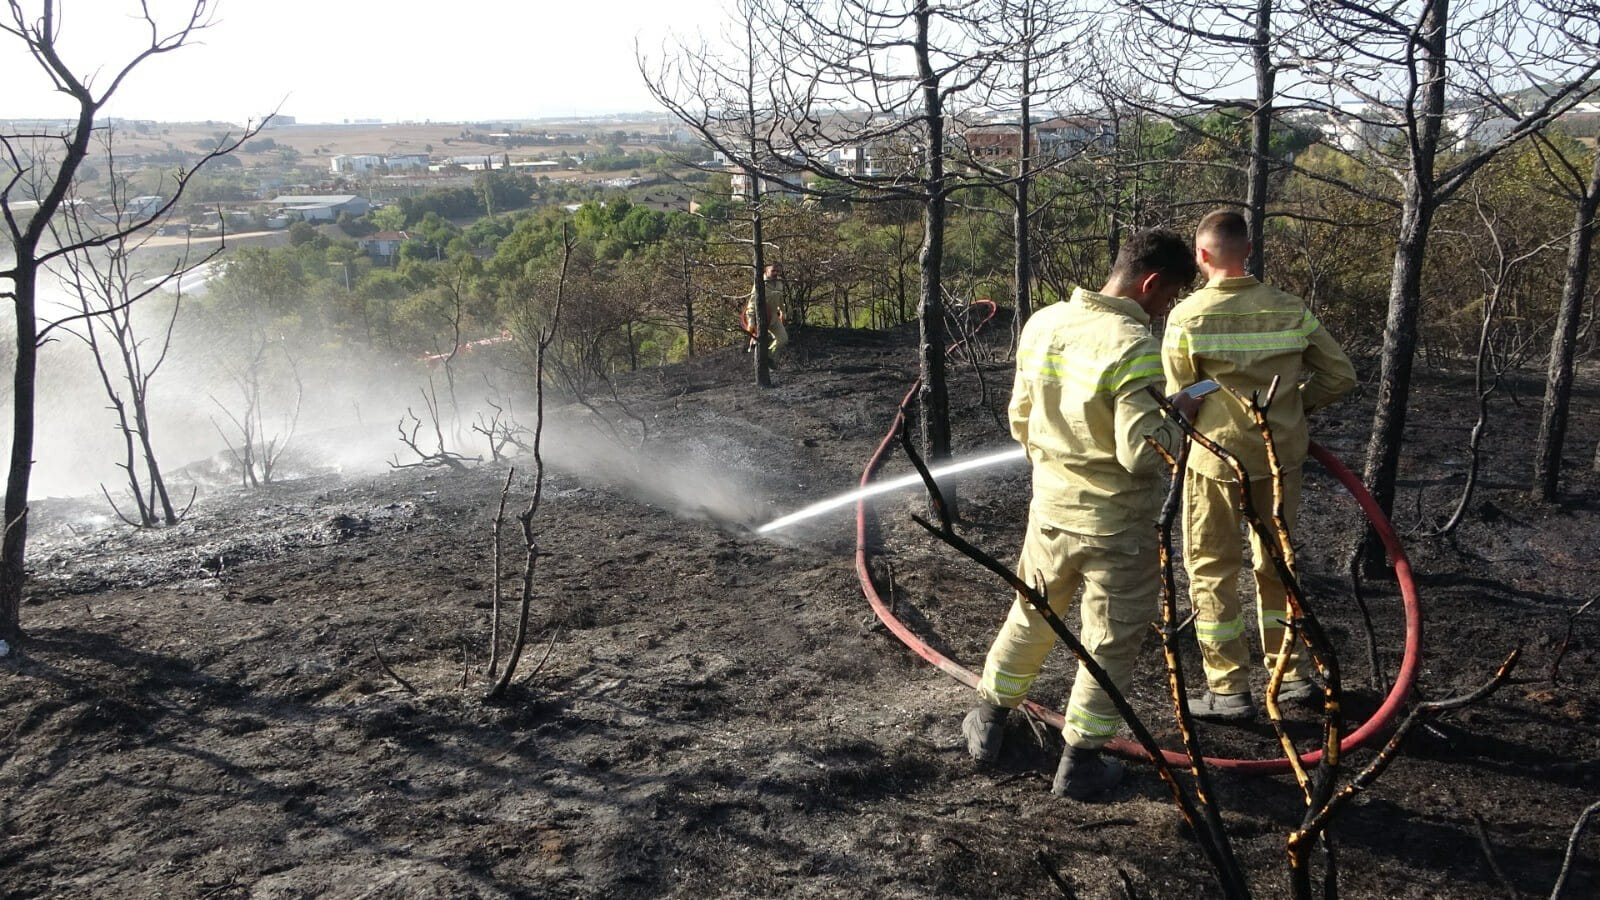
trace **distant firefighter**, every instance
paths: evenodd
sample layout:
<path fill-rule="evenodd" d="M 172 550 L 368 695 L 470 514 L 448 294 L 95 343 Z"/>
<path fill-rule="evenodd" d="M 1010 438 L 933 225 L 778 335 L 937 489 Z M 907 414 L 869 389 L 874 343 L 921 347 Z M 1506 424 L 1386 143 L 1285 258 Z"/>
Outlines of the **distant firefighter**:
<path fill-rule="evenodd" d="M 789 342 L 782 309 L 782 271 L 778 263 L 766 266 L 763 275 L 767 310 L 766 323 L 769 339 L 768 353 L 775 353 Z M 750 336 L 746 349 L 748 353 L 754 347 L 758 331 L 759 312 L 756 292 L 753 287 L 744 314 L 744 328 Z"/>
<path fill-rule="evenodd" d="M 1245 396 L 1264 395 L 1275 377 L 1281 386 L 1266 415 L 1283 471 L 1284 521 L 1293 532 L 1301 490 L 1301 471 L 1309 440 L 1306 413 L 1335 402 L 1355 386 L 1355 372 L 1346 354 L 1299 298 L 1264 284 L 1243 271 L 1251 249 L 1244 215 L 1224 208 L 1203 217 L 1196 232 L 1196 264 L 1208 283 L 1178 304 L 1169 317 L 1161 350 L 1169 392 L 1207 378 Z M 1248 721 L 1257 714 L 1250 692 L 1250 658 L 1239 596 L 1242 555 L 1236 479 L 1232 469 L 1211 453 L 1193 453 L 1185 475 L 1183 512 L 1184 556 L 1209 690 L 1193 709 L 1195 717 L 1217 721 Z M 1233 399 L 1221 398 L 1202 409 L 1196 427 L 1239 458 L 1251 480 L 1249 487 L 1256 510 L 1272 509 L 1273 486 L 1261 433 L 1245 409 Z M 1255 533 L 1250 533 L 1259 626 L 1267 670 L 1276 666 L 1284 630 L 1285 589 Z M 1279 699 L 1306 702 L 1317 696 L 1303 652 L 1292 651 Z"/>

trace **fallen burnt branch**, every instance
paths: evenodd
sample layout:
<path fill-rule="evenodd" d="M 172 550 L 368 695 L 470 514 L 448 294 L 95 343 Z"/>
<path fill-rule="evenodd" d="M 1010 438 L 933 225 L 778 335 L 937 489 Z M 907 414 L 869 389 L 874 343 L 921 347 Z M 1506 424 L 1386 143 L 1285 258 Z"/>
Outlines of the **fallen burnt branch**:
<path fill-rule="evenodd" d="M 1078 638 L 1054 611 L 1044 593 L 1022 579 L 1018 573 L 960 537 L 952 527 L 948 507 L 937 484 L 913 445 L 905 425 L 905 409 L 903 405 L 896 429 L 899 441 L 924 482 L 933 508 L 942 522 L 937 526 L 914 514 L 913 520 L 937 538 L 1000 577 L 1036 610 L 1094 680 L 1102 687 L 1170 790 L 1181 814 L 1212 866 L 1225 896 L 1231 898 L 1248 898 L 1249 890 L 1225 832 L 1209 827 L 1216 817 L 1202 811 L 1201 804 L 1189 785 L 1182 781 L 1167 761 L 1160 745 L 1107 673 L 1089 653 Z M 1196 758 L 1191 766 L 1201 766 Z"/>
<path fill-rule="evenodd" d="M 1388 679 L 1382 667 L 1375 626 L 1363 587 L 1360 542 L 1359 537 L 1350 548 L 1345 564 L 1350 581 L 1350 593 L 1362 617 L 1369 670 L 1369 686 L 1378 694 L 1387 694 L 1390 688 Z"/>
<path fill-rule="evenodd" d="M 565 624 L 565 620 L 557 623 L 553 629 L 544 654 L 529 673 L 523 678 L 523 683 L 527 683 L 537 676 L 551 656 L 558 639 Z"/>
<path fill-rule="evenodd" d="M 1071 900 L 1076 900 L 1077 895 L 1070 885 L 1061 875 L 1058 869 L 1043 849 L 1035 850 L 1033 858 L 1036 863 L 1043 871 L 1062 896 Z"/>
<path fill-rule="evenodd" d="M 397 673 L 389 664 L 382 654 L 376 641 L 374 640 L 372 646 L 375 658 L 382 670 L 393 679 L 404 689 L 415 696 L 420 692 L 408 681 Z"/>
<path fill-rule="evenodd" d="M 1505 889 L 1510 900 L 1520 900 L 1520 895 L 1501 867 L 1494 853 L 1487 830 L 1486 823 L 1481 815 L 1474 813 L 1472 817 L 1474 825 L 1474 831 L 1480 845 L 1481 850 L 1492 873 Z"/>

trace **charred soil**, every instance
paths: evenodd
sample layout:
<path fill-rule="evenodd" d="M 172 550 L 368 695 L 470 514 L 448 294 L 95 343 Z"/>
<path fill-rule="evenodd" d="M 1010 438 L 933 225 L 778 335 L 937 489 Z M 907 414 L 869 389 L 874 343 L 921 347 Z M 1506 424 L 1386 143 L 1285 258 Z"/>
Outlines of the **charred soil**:
<path fill-rule="evenodd" d="M 0 895 L 15 896 L 1037 897 L 1054 895 L 1049 866 L 1086 898 L 1217 896 L 1216 882 L 1151 768 L 1137 763 L 1112 802 L 1086 806 L 1048 793 L 1059 737 L 1014 718 L 998 766 L 976 769 L 958 733 L 971 693 L 915 657 L 873 620 L 853 571 L 854 515 L 835 512 L 766 539 L 750 526 L 852 486 L 914 375 L 913 334 L 802 331 L 768 392 L 749 387 L 748 357 L 727 352 L 631 377 L 620 394 L 649 429 L 633 471 L 552 471 L 535 523 L 540 550 L 528 651 L 508 698 L 485 704 L 491 526 L 506 468 L 303 479 L 252 492 L 211 492 L 180 527 L 154 532 L 84 525 L 96 505 L 56 502 L 36 507 L 25 643 L 0 662 Z M 1600 611 L 1571 617 L 1596 591 L 1600 485 L 1588 461 L 1600 433 L 1595 373 L 1581 379 L 1561 504 L 1526 500 L 1537 385 L 1497 399 L 1483 483 L 1456 534 L 1430 538 L 1459 493 L 1473 408 L 1468 376 L 1430 368 L 1415 393 L 1397 525 L 1405 535 L 1424 604 L 1421 694 L 1439 698 L 1482 684 L 1513 646 L 1525 648 L 1515 679 L 1486 702 L 1414 733 L 1396 765 L 1332 826 L 1343 897 L 1501 897 L 1507 893 L 1480 850 L 1480 827 L 1505 877 L 1523 894 L 1548 894 L 1579 812 L 1600 794 Z M 903 618 L 952 657 L 976 668 L 1011 599 L 998 581 L 935 543 L 909 520 L 924 504 L 909 493 L 876 504 L 875 562 Z M 1381 697 L 1342 562 L 1357 530 L 1355 507 L 1332 480 L 1309 465 L 1299 559 L 1313 602 L 1340 647 L 1352 717 L 1370 712 Z M 1226 823 L 1258 897 L 1285 894 L 1284 838 L 1300 819 L 1301 793 L 1290 778 L 1218 775 Z M 951 374 L 959 454 L 1001 447 L 1009 372 L 1000 328 Z M 959 487 L 963 534 L 1002 559 L 1015 558 L 1028 496 L 1027 472 L 1016 466 L 969 476 Z M 1357 395 L 1315 421 L 1316 439 L 1358 467 L 1371 400 Z M 1392 678 L 1402 639 L 1393 585 L 1368 585 L 1382 672 Z M 1273 757 L 1277 743 L 1264 725 L 1203 729 L 1212 756 Z M 1168 741 L 1159 654 L 1150 640 L 1132 699 Z M 1567 897 L 1600 895 L 1600 837 L 1582 841 Z M 1074 667 L 1057 649 L 1033 697 L 1052 706 L 1064 701 Z M 658 455 L 699 461 L 707 487 L 654 464 Z M 514 596 L 521 562 L 510 527 L 504 589 Z M 639 440 L 635 419 L 615 413 L 621 443 Z M 519 473 L 508 506 L 520 510 L 529 488 Z M 1315 725 L 1303 716 L 1296 733 L 1314 745 Z"/>

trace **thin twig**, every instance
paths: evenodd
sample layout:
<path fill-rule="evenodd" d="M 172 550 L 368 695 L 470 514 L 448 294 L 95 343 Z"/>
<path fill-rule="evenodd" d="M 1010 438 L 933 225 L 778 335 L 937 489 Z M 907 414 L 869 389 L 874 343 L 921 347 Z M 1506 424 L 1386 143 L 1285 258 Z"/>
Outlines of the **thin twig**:
<path fill-rule="evenodd" d="M 492 535 L 493 542 L 492 551 L 493 580 L 491 586 L 491 650 L 487 675 L 492 680 L 497 676 L 500 640 L 499 633 L 502 593 L 501 583 L 502 571 L 502 534 L 505 507 L 507 502 L 509 490 L 515 471 L 514 465 L 509 471 L 501 492 L 498 509 L 493 522 Z"/>
<path fill-rule="evenodd" d="M 1361 541 L 1358 539 L 1352 548 L 1347 560 L 1351 594 L 1361 614 L 1364 628 L 1369 666 L 1370 683 L 1375 692 L 1381 695 L 1387 695 L 1389 687 L 1387 675 L 1381 665 L 1381 660 L 1374 623 L 1363 587 Z"/>
<path fill-rule="evenodd" d="M 1505 889 L 1510 900 L 1520 900 L 1520 895 L 1508 878 L 1500 866 L 1491 845 L 1485 822 L 1481 815 L 1473 813 L 1474 828 L 1481 850 L 1490 869 L 1493 874 Z"/>
<path fill-rule="evenodd" d="M 372 646 L 375 657 L 382 670 L 397 682 L 403 688 L 413 695 L 418 695 L 419 691 L 409 682 L 397 673 L 388 663 L 382 654 L 375 639 Z"/>
<path fill-rule="evenodd" d="M 1573 633 L 1576 619 L 1600 600 L 1600 595 L 1596 595 L 1573 612 L 1568 619 L 1566 632 L 1559 646 L 1551 665 L 1549 679 L 1553 684 L 1559 682 L 1559 667 L 1567 652 Z"/>
<path fill-rule="evenodd" d="M 1138 900 L 1139 896 L 1132 881 L 1131 877 L 1125 869 L 1118 867 L 1117 872 L 1125 893 L 1128 900 Z"/>
<path fill-rule="evenodd" d="M 1564 891 L 1578 843 L 1589 820 L 1600 808 L 1600 800 L 1589 806 L 1581 813 L 1574 826 L 1568 843 L 1559 875 L 1548 900 L 1560 900 L 1561 896 Z"/>
<path fill-rule="evenodd" d="M 1043 849 L 1037 849 L 1033 856 L 1035 861 L 1054 885 L 1060 891 L 1061 895 L 1069 900 L 1076 900 L 1077 895 L 1070 885 L 1060 874 Z"/>
<path fill-rule="evenodd" d="M 558 622 L 553 630 L 551 638 L 544 654 L 536 665 L 522 680 L 523 685 L 529 683 L 540 671 L 545 663 L 550 657 L 565 621 Z"/>

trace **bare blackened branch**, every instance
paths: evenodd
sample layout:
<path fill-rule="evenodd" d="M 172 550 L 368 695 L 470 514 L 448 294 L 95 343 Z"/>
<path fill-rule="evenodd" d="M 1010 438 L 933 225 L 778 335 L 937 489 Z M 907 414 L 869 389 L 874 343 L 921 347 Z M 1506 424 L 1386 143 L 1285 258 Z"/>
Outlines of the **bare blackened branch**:
<path fill-rule="evenodd" d="M 563 224 L 563 246 L 562 261 L 556 287 L 556 295 L 549 321 L 534 337 L 535 361 L 535 400 L 534 427 L 531 449 L 534 460 L 533 492 L 527 506 L 518 516 L 522 531 L 525 554 L 521 585 L 518 627 L 503 671 L 484 697 L 484 701 L 494 701 L 503 697 L 514 675 L 526 642 L 533 597 L 533 581 L 540 550 L 536 538 L 533 521 L 542 500 L 545 466 L 542 454 L 542 439 L 544 424 L 544 391 L 545 357 L 558 329 L 564 303 L 568 271 L 575 239 L 567 226 Z"/>
<path fill-rule="evenodd" d="M 389 462 L 390 467 L 395 469 L 447 467 L 456 472 L 466 472 L 468 462 L 481 462 L 481 457 L 469 456 L 447 449 L 442 431 L 440 406 L 431 377 L 428 386 L 421 393 L 434 435 L 433 447 L 429 450 L 422 447 L 418 435 L 424 421 L 408 407 L 405 415 L 397 423 L 398 440 L 418 458 L 414 461 L 401 463 L 397 452 Z"/>
<path fill-rule="evenodd" d="M 1568 650 L 1577 618 L 1591 608 L 1600 599 L 1600 595 L 1596 595 L 1569 615 L 1567 623 L 1566 631 L 1552 661 L 1549 674 L 1549 680 L 1553 683 L 1559 683 L 1559 668 Z"/>
<path fill-rule="evenodd" d="M 492 578 L 490 592 L 491 610 L 490 657 L 486 674 L 492 679 L 497 676 L 500 640 L 499 635 L 501 614 L 502 534 L 505 510 L 511 484 L 516 470 L 514 466 L 509 468 L 501 493 L 492 528 Z"/>
<path fill-rule="evenodd" d="M 1398 756 L 1398 752 L 1405 739 L 1414 728 L 1427 722 L 1438 714 L 1467 707 L 1483 700 L 1495 692 L 1509 677 L 1522 653 L 1519 647 L 1507 656 L 1490 680 L 1470 693 L 1440 700 L 1421 702 L 1408 714 L 1373 760 L 1311 816 L 1290 839 L 1295 840 L 1296 836 L 1320 833 L 1345 804 L 1372 784 Z"/>
<path fill-rule="evenodd" d="M 1481 815 L 1474 813 L 1473 818 L 1475 834 L 1478 840 L 1480 848 L 1491 871 L 1505 889 L 1509 900 L 1520 900 L 1520 895 L 1501 867 L 1494 853 L 1487 831 L 1486 824 Z"/>
<path fill-rule="evenodd" d="M 1600 800 L 1583 809 L 1573 828 L 1569 839 L 1559 875 L 1548 900 L 1560 900 L 1563 895 L 1580 839 L 1589 821 L 1600 809 Z"/>
<path fill-rule="evenodd" d="M 392 668 L 384 657 L 375 639 L 372 644 L 373 653 L 381 669 L 393 679 L 404 689 L 415 696 L 420 693 L 411 683 L 401 676 Z"/>

